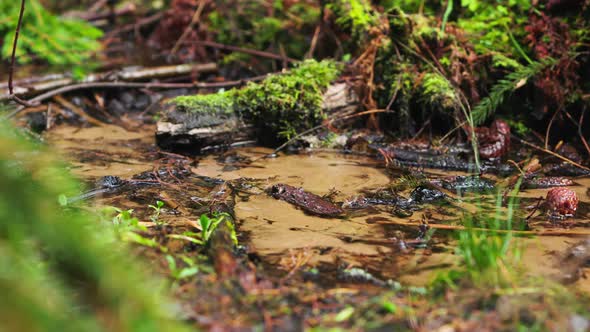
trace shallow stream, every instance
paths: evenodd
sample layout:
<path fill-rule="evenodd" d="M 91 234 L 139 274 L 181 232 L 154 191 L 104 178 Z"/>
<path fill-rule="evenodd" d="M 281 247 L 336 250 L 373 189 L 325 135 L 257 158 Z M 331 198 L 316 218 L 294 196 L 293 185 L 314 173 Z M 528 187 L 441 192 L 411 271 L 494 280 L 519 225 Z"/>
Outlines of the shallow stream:
<path fill-rule="evenodd" d="M 459 263 L 454 251 L 455 243 L 453 230 L 436 229 L 425 245 L 415 241 L 420 234 L 419 225 L 423 220 L 436 224 L 454 224 L 466 212 L 475 211 L 480 207 L 493 213 L 495 198 L 494 194 L 478 196 L 468 195 L 464 197 L 453 195 L 451 205 L 426 205 L 408 217 L 399 217 L 383 208 L 349 212 L 345 217 L 331 218 L 313 216 L 284 201 L 274 199 L 259 189 L 255 194 L 238 195 L 235 208 L 240 242 L 259 258 L 272 274 L 284 275 L 292 265 L 294 257 L 304 260 L 307 266 L 358 266 L 384 279 L 392 278 L 406 284 L 425 285 L 439 272 Z M 281 154 L 275 158 L 262 158 L 272 150 L 263 148 L 242 148 L 194 160 L 190 159 L 192 172 L 198 175 L 227 180 L 248 178 L 264 187 L 279 183 L 289 184 L 319 195 L 329 195 L 336 202 L 346 201 L 367 191 L 386 187 L 396 179 L 383 165 L 381 161 L 365 157 L 332 152 L 320 152 L 285 155 Z M 166 158 L 176 156 L 158 150 L 154 142 L 152 126 L 143 126 L 134 131 L 128 131 L 116 126 L 106 125 L 101 127 L 81 128 L 62 126 L 53 129 L 45 135 L 48 142 L 71 162 L 72 172 L 86 182 L 91 183 L 101 176 L 112 175 L 127 179 L 134 175 L 166 164 Z M 550 233 L 533 237 L 518 237 L 516 241 L 524 247 L 523 262 L 527 273 L 560 279 L 580 267 L 564 259 L 569 248 L 580 240 L 588 238 L 590 218 L 589 178 L 575 179 L 576 185 L 572 187 L 580 197 L 580 208 L 575 219 L 562 224 L 553 224 L 546 221 L 546 216 L 537 214 L 531 221 L 532 230 Z M 524 215 L 528 213 L 524 208 L 535 203 L 535 198 L 546 196 L 547 188 L 521 191 L 520 213 Z M 200 217 L 180 208 L 168 218 L 191 224 Z M 575 284 L 579 290 L 590 294 L 590 280 L 580 277 Z M 105 203 L 125 205 L 126 195 L 120 195 L 117 199 L 111 198 Z M 427 175 L 433 178 L 451 175 L 447 172 L 433 171 Z"/>

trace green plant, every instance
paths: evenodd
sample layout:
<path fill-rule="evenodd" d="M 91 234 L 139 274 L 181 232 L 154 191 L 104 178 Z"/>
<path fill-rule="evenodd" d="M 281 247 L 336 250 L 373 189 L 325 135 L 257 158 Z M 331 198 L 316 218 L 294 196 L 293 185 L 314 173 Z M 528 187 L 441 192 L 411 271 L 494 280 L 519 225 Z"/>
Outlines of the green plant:
<path fill-rule="evenodd" d="M 502 287 L 511 283 L 515 266 L 517 266 L 522 255 L 522 248 L 514 241 L 516 240 L 512 231 L 514 227 L 515 209 L 518 205 L 517 195 L 520 185 L 520 179 L 511 193 L 507 208 L 502 208 L 502 200 L 503 196 L 499 193 L 496 197 L 495 212 L 493 216 L 484 216 L 480 213 L 476 219 L 475 215 L 469 214 L 462 219 L 463 224 L 467 229 L 458 232 L 457 254 L 462 258 L 464 269 L 447 272 L 436 281 L 451 284 L 459 280 L 471 282 L 472 284 L 484 287 Z M 479 229 L 475 229 L 475 220 Z"/>
<path fill-rule="evenodd" d="M 165 257 L 168 263 L 168 266 L 170 271 L 170 275 L 175 281 L 179 281 L 193 276 L 198 273 L 200 269 L 194 260 L 184 255 L 182 255 L 179 257 L 185 266 L 183 267 L 179 267 L 174 256 L 170 255 L 166 255 Z"/>
<path fill-rule="evenodd" d="M 184 327 L 170 319 L 162 304 L 166 301 L 157 290 L 160 284 L 145 273 L 146 269 L 115 236 L 112 229 L 81 210 L 74 208 L 63 209 L 56 198 L 63 194 L 69 197 L 78 194 L 79 184 L 72 180 L 63 166 L 54 159 L 54 155 L 23 139 L 20 135 L 5 122 L 0 124 L 0 210 L 0 314 L 3 328 L 14 331 L 185 331 Z"/>
<path fill-rule="evenodd" d="M 527 14 L 531 6 L 531 0 L 512 0 L 505 3 L 484 1 L 480 0 L 461 0 L 461 5 L 464 11 L 457 21 L 458 26 L 471 36 L 474 43 L 475 49 L 479 54 L 501 54 L 507 57 L 515 58 L 524 54 L 518 43 L 514 44 L 514 34 L 520 36 L 524 34 L 524 26 L 528 19 Z"/>
<path fill-rule="evenodd" d="M 539 73 L 544 69 L 555 64 L 556 60 L 551 58 L 547 58 L 539 62 L 534 62 L 527 66 L 522 66 L 515 71 L 507 75 L 492 87 L 489 96 L 481 100 L 472 110 L 474 124 L 478 125 L 482 123 L 493 114 L 502 103 L 507 95 L 526 84 L 528 80 Z"/>
<path fill-rule="evenodd" d="M 353 39 L 359 43 L 366 42 L 370 28 L 378 25 L 380 16 L 376 11 L 374 11 L 369 1 L 363 0 L 336 0 L 326 6 L 326 7 L 333 11 L 336 18 L 335 21 L 340 27 L 350 30 Z"/>
<path fill-rule="evenodd" d="M 296 59 L 303 59 L 309 48 L 309 35 L 313 34 L 316 25 L 321 18 L 319 5 L 312 1 L 295 1 L 291 2 L 272 0 L 274 1 L 252 1 L 230 0 L 221 1 L 217 0 L 217 8 L 208 14 L 206 20 L 211 29 L 215 34 L 215 40 L 221 43 L 229 45 L 238 45 L 245 48 L 260 50 L 265 50 L 276 53 L 284 52 L 285 55 Z M 250 59 L 251 55 L 233 53 L 224 57 L 224 63 L 246 61 Z M 258 68 L 261 64 L 257 61 Z"/>
<path fill-rule="evenodd" d="M 200 238 L 202 234 L 200 233 L 196 233 L 188 231 L 187 231 L 180 234 L 171 234 L 167 235 L 167 237 L 175 239 L 184 240 L 195 244 L 202 245 L 204 244 L 202 240 L 198 239 Z"/>
<path fill-rule="evenodd" d="M 155 224 L 158 226 L 161 226 L 165 223 L 159 219 L 161 212 L 162 207 L 166 204 L 165 203 L 161 201 L 157 200 L 155 205 L 148 205 L 148 209 L 149 208 L 155 211 L 154 212 L 150 217 L 150 220 Z"/>
<path fill-rule="evenodd" d="M 205 214 L 200 216 L 199 223 L 201 227 L 201 239 L 205 244 L 209 243 L 211 237 L 219 225 L 224 222 L 229 226 L 233 233 L 231 234 L 234 245 L 237 245 L 237 237 L 235 233 L 234 227 L 230 215 L 226 213 L 214 213 L 211 218 Z"/>
<path fill-rule="evenodd" d="M 147 232 L 147 227 L 139 224 L 139 220 L 135 217 L 133 217 L 133 209 L 123 210 L 113 207 L 107 207 L 103 209 L 103 215 L 115 214 L 112 218 L 112 223 L 114 226 L 114 231 L 117 238 L 121 241 L 132 243 L 152 248 L 158 249 L 163 252 L 167 252 L 167 248 L 161 245 L 154 239 L 145 237 L 138 233 Z"/>
<path fill-rule="evenodd" d="M 57 17 L 46 10 L 38 0 L 28 0 L 23 18 L 23 22 L 16 52 L 16 60 L 21 63 L 30 63 L 34 57 L 41 58 L 51 65 L 63 66 L 68 65 L 75 65 L 73 73 L 79 77 L 91 65 L 88 61 L 92 55 L 100 49 L 101 45 L 98 40 L 102 35 L 102 31 L 83 21 L 74 19 Z M 0 1 L 0 41 L 2 41 L 1 55 L 3 59 L 8 59 L 12 51 L 12 43 L 20 8 L 20 1 Z"/>
<path fill-rule="evenodd" d="M 459 98 L 455 89 L 445 77 L 438 73 L 428 73 L 424 75 L 420 88 L 421 97 L 424 103 L 427 104 L 436 109 L 447 110 L 459 109 Z"/>

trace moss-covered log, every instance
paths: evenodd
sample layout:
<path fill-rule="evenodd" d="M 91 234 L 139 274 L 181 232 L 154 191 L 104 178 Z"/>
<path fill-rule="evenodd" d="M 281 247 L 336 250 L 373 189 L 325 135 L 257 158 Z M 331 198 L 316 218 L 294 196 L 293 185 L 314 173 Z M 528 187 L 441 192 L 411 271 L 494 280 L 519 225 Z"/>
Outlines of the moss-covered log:
<path fill-rule="evenodd" d="M 169 104 L 169 108 L 162 120 L 158 122 L 157 139 L 159 145 L 164 148 L 189 150 L 194 153 L 200 153 L 214 146 L 224 145 L 254 139 L 263 144 L 272 145 L 290 138 L 298 133 L 316 126 L 328 117 L 355 112 L 359 104 L 358 99 L 351 86 L 344 83 L 334 83 L 340 72 L 340 66 L 335 62 L 326 60 L 321 62 L 310 60 L 301 63 L 288 72 L 270 75 L 260 83 L 249 83 L 246 87 L 206 95 L 184 96 L 173 99 Z"/>

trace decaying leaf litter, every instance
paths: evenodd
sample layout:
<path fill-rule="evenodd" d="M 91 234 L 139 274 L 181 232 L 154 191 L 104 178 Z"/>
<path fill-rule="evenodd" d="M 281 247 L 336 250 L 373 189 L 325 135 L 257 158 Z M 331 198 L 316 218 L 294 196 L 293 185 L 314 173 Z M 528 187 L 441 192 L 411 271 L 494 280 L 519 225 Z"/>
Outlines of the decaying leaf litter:
<path fill-rule="evenodd" d="M 113 225 L 117 240 L 132 244 L 134 257 L 149 261 L 150 271 L 170 280 L 165 291 L 177 303 L 166 311 L 190 326 L 225 329 L 258 328 L 294 330 L 336 327 L 358 329 L 383 327 L 416 330 L 451 329 L 498 329 L 587 330 L 588 281 L 583 277 L 588 265 L 588 194 L 584 83 L 585 50 L 584 13 L 568 14 L 559 3 L 494 5 L 473 0 L 458 7 L 426 4 L 417 9 L 413 3 L 372 4 L 362 1 L 336 1 L 322 6 L 309 2 L 277 3 L 269 13 L 267 5 L 236 2 L 233 10 L 212 1 L 173 1 L 166 11 L 110 10 L 98 6 L 115 25 L 101 27 L 105 32 L 103 53 L 112 57 L 98 60 L 99 74 L 80 84 L 67 75 L 15 79 L 18 100 L 32 101 L 7 111 L 20 127 L 42 132 L 42 140 L 67 160 L 69 172 L 87 184 L 77 194 L 59 195 L 60 209 L 99 211 L 104 223 Z M 132 57 L 147 69 L 105 70 L 119 67 L 124 55 L 142 47 L 154 50 L 151 60 Z M 256 24 L 240 21 L 257 13 L 267 18 Z M 125 15 L 130 11 L 146 16 L 134 22 Z M 541 39 L 540 24 L 550 28 Z"/>

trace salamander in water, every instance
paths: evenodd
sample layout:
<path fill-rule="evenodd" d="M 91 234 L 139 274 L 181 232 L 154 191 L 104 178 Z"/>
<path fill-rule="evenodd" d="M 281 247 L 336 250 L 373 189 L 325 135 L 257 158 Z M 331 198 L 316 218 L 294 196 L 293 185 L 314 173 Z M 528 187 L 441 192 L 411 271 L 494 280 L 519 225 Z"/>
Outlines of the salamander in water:
<path fill-rule="evenodd" d="M 344 213 L 343 209 L 339 207 L 318 195 L 304 191 L 303 188 L 299 188 L 284 184 L 275 184 L 269 189 L 269 194 L 276 199 L 279 199 L 294 205 L 309 213 L 321 216 L 332 217 L 340 216 Z"/>

